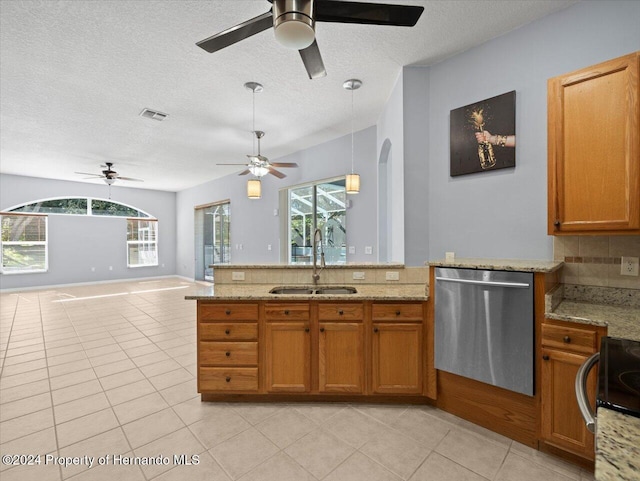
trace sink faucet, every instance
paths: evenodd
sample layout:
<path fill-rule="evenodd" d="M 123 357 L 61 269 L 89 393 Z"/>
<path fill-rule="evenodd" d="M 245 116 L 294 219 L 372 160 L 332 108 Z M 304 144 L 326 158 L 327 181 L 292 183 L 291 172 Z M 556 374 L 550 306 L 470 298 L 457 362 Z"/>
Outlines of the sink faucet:
<path fill-rule="evenodd" d="M 322 233 L 320 229 L 316 228 L 314 232 L 313 239 L 313 275 L 312 273 L 313 284 L 317 285 L 318 281 L 320 278 L 320 272 L 325 266 L 325 257 L 322 242 Z M 318 244 L 320 248 L 320 269 L 318 270 L 317 248 Z"/>

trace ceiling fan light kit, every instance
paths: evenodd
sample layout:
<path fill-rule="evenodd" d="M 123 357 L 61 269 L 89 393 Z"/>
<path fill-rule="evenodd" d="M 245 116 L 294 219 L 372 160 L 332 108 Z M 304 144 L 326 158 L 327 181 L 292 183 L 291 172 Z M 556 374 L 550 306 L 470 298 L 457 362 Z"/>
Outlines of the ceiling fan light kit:
<path fill-rule="evenodd" d="M 315 41 L 315 23 L 313 19 L 313 8 L 314 2 L 310 0 L 274 0 L 273 4 L 274 34 L 277 42 L 289 49 L 301 50 L 310 46 Z"/>

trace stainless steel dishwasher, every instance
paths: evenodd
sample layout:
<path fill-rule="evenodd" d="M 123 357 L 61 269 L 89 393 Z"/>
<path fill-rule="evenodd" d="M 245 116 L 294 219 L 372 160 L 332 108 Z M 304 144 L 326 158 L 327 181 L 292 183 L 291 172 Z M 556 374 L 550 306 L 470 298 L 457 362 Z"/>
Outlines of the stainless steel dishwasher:
<path fill-rule="evenodd" d="M 435 364 L 438 369 L 531 396 L 533 395 L 534 377 L 534 357 L 533 274 L 524 272 L 447 268 L 438 267 L 435 274 Z"/>

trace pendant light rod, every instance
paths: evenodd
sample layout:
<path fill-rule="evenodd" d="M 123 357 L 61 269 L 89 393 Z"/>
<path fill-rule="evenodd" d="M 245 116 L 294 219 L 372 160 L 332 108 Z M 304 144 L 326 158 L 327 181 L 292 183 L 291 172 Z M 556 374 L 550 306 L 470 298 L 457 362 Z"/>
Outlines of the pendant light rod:
<path fill-rule="evenodd" d="M 252 134 L 255 132 L 255 93 L 261 93 L 264 89 L 263 85 L 257 82 L 246 82 L 244 85 L 245 88 L 253 92 L 252 97 Z M 255 137 L 252 135 L 252 148 L 255 155 Z"/>

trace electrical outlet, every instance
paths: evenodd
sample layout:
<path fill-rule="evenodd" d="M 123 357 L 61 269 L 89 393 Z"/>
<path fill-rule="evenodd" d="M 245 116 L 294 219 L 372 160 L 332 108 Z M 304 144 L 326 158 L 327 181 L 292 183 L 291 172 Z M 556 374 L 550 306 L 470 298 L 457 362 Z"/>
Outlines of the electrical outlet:
<path fill-rule="evenodd" d="M 372 253 L 372 246 L 365 246 L 365 254 L 367 255 L 371 255 Z"/>
<path fill-rule="evenodd" d="M 365 272 L 353 272 L 353 277 L 352 275 L 353 280 L 364 280 L 365 278 Z"/>
<path fill-rule="evenodd" d="M 272 250 L 272 245 L 270 244 L 267 245 L 267 250 L 270 251 Z"/>
<path fill-rule="evenodd" d="M 245 279 L 245 272 L 239 271 L 232 271 L 232 280 L 235 281 L 244 281 Z"/>
<path fill-rule="evenodd" d="M 91 267 L 91 272 L 95 272 L 96 270 L 96 268 L 95 267 Z"/>
<path fill-rule="evenodd" d="M 112 271 L 113 270 L 113 266 L 109 266 L 109 271 Z"/>
<path fill-rule="evenodd" d="M 399 281 L 399 272 L 395 271 L 387 271 L 386 274 L 386 280 L 389 281 Z"/>
<path fill-rule="evenodd" d="M 349 246 L 348 249 L 349 254 L 355 254 L 356 252 L 356 247 L 354 246 Z"/>
<path fill-rule="evenodd" d="M 621 275 L 630 276 L 639 276 L 639 257 L 624 257 L 624 255 L 621 259 Z"/>

